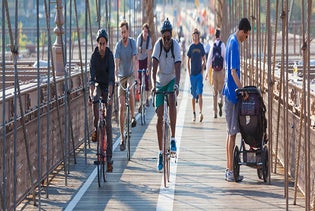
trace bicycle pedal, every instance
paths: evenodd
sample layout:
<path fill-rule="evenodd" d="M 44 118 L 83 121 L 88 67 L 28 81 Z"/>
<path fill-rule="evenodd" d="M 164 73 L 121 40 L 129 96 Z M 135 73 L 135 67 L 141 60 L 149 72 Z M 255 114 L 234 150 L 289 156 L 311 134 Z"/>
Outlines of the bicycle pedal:
<path fill-rule="evenodd" d="M 98 165 L 105 164 L 105 162 L 103 161 L 94 161 L 94 165 Z"/>

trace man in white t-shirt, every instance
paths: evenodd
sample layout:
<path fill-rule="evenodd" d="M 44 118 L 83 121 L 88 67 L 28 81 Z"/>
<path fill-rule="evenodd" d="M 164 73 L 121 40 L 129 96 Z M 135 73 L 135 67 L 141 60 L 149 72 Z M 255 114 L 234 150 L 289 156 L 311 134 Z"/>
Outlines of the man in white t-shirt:
<path fill-rule="evenodd" d="M 176 153 L 177 148 L 176 147 L 175 133 L 176 123 L 176 97 L 178 93 L 180 78 L 181 59 L 180 46 L 177 41 L 172 38 L 172 26 L 169 20 L 167 18 L 163 23 L 161 30 L 162 37 L 156 41 L 154 47 L 152 56 L 153 60 L 152 80 L 153 92 L 155 93 L 159 91 L 175 91 L 175 94 L 168 94 L 168 101 L 171 131 L 170 149 L 171 153 Z M 155 94 L 155 104 L 157 116 L 157 122 L 156 126 L 157 130 L 157 135 L 159 147 L 159 153 L 157 165 L 157 170 L 161 172 L 163 169 L 163 141 L 162 132 L 163 128 L 164 98 L 164 94 Z"/>

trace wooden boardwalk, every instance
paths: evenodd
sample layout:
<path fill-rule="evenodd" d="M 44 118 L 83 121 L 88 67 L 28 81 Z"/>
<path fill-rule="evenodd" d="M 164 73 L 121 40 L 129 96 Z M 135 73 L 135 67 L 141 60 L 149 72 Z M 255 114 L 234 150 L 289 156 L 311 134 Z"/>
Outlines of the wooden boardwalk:
<path fill-rule="evenodd" d="M 40 206 L 41 210 L 257 210 L 286 210 L 286 201 L 284 195 L 284 176 L 272 174 L 271 185 L 258 179 L 256 170 L 242 165 L 240 172 L 245 178 L 241 183 L 228 182 L 224 180 L 224 172 L 226 164 L 225 153 L 226 126 L 224 116 L 213 120 L 212 113 L 212 98 L 209 84 L 205 81 L 204 88 L 204 121 L 200 124 L 197 114 L 197 121 L 192 123 L 191 97 L 189 93 L 189 83 L 185 77 L 185 72 L 183 71 L 181 91 L 178 101 L 178 121 L 177 126 L 178 158 L 177 163 L 171 162 L 171 181 L 168 188 L 162 188 L 163 174 L 156 172 L 156 166 L 158 149 L 157 145 L 155 124 L 156 120 L 154 110 L 151 106 L 148 111 L 147 124 L 141 127 L 139 120 L 137 127 L 132 130 L 131 146 L 132 154 L 131 161 L 127 162 L 126 152 L 119 152 L 118 140 L 115 144 L 114 161 L 114 171 L 108 175 L 108 182 L 98 189 L 95 166 L 92 164 L 95 157 L 95 144 L 91 143 L 91 147 L 88 151 L 88 157 L 86 165 L 83 151 L 78 153 L 78 163 L 71 165 L 70 172 L 67 178 L 67 186 L 65 186 L 65 178 L 62 171 L 57 172 L 48 189 L 48 199 L 44 188 L 41 192 L 41 201 Z M 297 200 L 297 205 L 293 205 L 293 184 L 290 184 L 289 205 L 288 210 L 305 210 L 304 199 L 301 194 Z M 26 200 L 16 209 L 21 210 L 38 210 L 38 207 L 34 207 L 31 200 Z M 237 141 L 238 146 L 241 140 L 239 135 Z M 196 113 L 200 113 L 197 107 Z M 117 130 L 115 132 L 117 140 Z"/>

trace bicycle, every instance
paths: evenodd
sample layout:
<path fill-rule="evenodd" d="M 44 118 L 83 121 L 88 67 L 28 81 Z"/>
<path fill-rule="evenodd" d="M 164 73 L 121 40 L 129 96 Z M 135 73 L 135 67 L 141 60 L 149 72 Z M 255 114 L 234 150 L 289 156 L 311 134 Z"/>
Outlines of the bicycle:
<path fill-rule="evenodd" d="M 120 86 L 122 89 L 122 90 L 126 92 L 125 100 L 125 104 L 126 106 L 124 114 L 125 114 L 124 123 L 124 136 L 125 144 L 127 148 L 127 158 L 129 162 L 130 160 L 130 149 L 131 125 L 130 107 L 129 103 L 130 89 L 132 89 L 137 83 L 137 81 L 134 81 L 134 83 L 130 85 L 128 84 L 126 88 L 123 87 L 121 83 Z"/>
<path fill-rule="evenodd" d="M 113 107 L 112 105 L 113 110 L 114 118 L 118 126 L 119 124 L 119 104 L 118 89 L 119 83 L 117 82 L 116 81 L 114 86 L 113 101 Z"/>
<path fill-rule="evenodd" d="M 106 177 L 107 165 L 106 167 L 107 160 L 106 156 L 107 144 L 106 122 L 106 100 L 102 99 L 101 95 L 98 100 L 99 108 L 99 116 L 97 128 L 97 151 L 96 156 L 97 154 L 97 160 L 93 163 L 98 166 L 97 167 L 98 182 L 98 186 L 101 187 L 101 183 L 102 177 L 104 182 L 106 182 Z"/>
<path fill-rule="evenodd" d="M 145 79 L 146 69 L 140 69 L 142 70 L 138 70 L 138 71 L 141 75 L 140 93 L 140 109 L 139 107 L 141 120 L 141 125 L 144 125 L 146 122 L 145 118 L 146 116 L 146 90 Z"/>
<path fill-rule="evenodd" d="M 170 149 L 170 124 L 169 119 L 168 100 L 168 95 L 173 94 L 176 92 L 174 91 L 158 91 L 154 93 L 157 94 L 162 94 L 164 97 L 164 102 L 163 107 L 164 105 L 163 122 L 163 131 L 162 129 L 163 136 L 162 134 L 163 140 L 163 163 L 164 169 L 163 167 L 164 179 L 164 187 L 166 187 L 167 183 L 168 181 L 169 183 L 170 173 L 170 164 L 171 158 L 176 158 L 176 153 L 171 152 Z M 176 159 L 175 160 L 176 163 Z"/>

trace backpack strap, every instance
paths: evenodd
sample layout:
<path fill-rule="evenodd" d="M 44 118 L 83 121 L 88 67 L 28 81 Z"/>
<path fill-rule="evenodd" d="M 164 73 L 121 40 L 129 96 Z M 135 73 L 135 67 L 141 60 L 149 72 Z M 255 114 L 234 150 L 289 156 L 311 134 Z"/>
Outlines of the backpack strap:
<path fill-rule="evenodd" d="M 171 51 L 172 57 L 175 61 L 174 47 L 174 42 L 173 44 L 174 40 L 172 39 Z M 162 50 L 162 39 L 160 39 L 159 43 L 160 41 L 160 49 L 159 58 L 160 58 Z"/>

